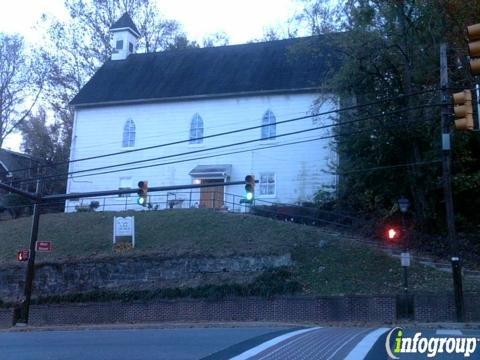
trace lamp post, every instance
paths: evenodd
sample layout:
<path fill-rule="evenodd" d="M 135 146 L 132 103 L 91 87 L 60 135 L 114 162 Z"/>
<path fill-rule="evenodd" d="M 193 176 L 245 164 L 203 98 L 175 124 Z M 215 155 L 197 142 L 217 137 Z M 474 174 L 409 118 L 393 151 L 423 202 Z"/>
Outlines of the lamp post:
<path fill-rule="evenodd" d="M 408 211 L 410 204 L 409 200 L 402 195 L 397 202 L 399 207 L 402 214 L 403 239 L 404 250 L 401 255 L 401 264 L 403 268 L 404 278 L 404 282 L 405 306 L 405 316 L 409 315 L 408 314 L 408 268 L 410 264 L 410 255 L 408 249 L 408 237 L 409 235 L 407 231 L 406 225 L 405 216 Z"/>

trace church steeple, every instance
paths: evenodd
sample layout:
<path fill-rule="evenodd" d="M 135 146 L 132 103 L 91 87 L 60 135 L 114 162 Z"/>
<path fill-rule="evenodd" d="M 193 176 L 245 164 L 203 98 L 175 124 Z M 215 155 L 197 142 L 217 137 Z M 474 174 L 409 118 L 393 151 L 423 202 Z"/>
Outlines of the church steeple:
<path fill-rule="evenodd" d="M 139 32 L 128 13 L 124 13 L 119 20 L 114 23 L 110 29 L 112 33 L 112 46 L 113 50 L 111 60 L 123 60 L 127 58 L 129 54 L 135 53 L 138 39 L 140 36 Z"/>

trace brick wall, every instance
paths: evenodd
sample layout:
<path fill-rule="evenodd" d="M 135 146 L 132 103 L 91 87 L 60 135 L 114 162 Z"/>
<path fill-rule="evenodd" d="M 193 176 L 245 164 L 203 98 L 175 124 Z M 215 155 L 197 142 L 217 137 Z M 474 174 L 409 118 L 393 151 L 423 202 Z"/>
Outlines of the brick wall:
<path fill-rule="evenodd" d="M 437 295 L 439 294 L 416 294 L 414 298 L 414 315 L 416 321 L 427 322 L 440 322 L 445 321 L 449 322 L 456 321 L 455 303 L 453 294 Z M 470 293 L 464 293 L 465 307 L 465 321 L 480 321 L 480 294 Z"/>
<path fill-rule="evenodd" d="M 3 309 L 5 310 L 0 309 L 0 328 L 3 328 L 10 327 L 12 323 L 12 317 L 13 315 L 12 310 L 8 309 Z"/>
<path fill-rule="evenodd" d="M 31 306 L 29 324 L 34 325 L 98 324 L 105 323 L 162 322 L 183 321 L 187 322 L 206 321 L 295 321 L 323 322 L 332 321 L 375 322 L 390 323 L 395 320 L 395 298 L 387 296 L 370 297 L 364 296 L 350 296 L 352 297 L 284 298 L 269 299 L 253 298 L 237 298 L 219 301 L 194 299 L 166 300 L 148 303 L 103 303 L 48 305 Z M 7 327 L 11 320 L 11 312 L 8 318 L 8 325 L 0 324 Z"/>
<path fill-rule="evenodd" d="M 258 298 L 236 298 L 225 300 L 211 300 L 191 299 L 165 300 L 147 303 L 102 303 L 47 305 L 33 305 L 30 311 L 30 325 L 99 324 L 106 323 L 161 322 L 183 321 L 187 322 L 206 321 L 274 321 L 297 322 L 370 322 L 391 323 L 396 321 L 396 298 L 392 296 L 333 296 L 331 297 L 301 297 L 266 299 Z M 414 320 L 420 322 L 449 322 L 456 321 L 453 295 L 416 294 L 414 298 Z M 480 321 L 480 294 L 465 293 L 465 321 Z M 0 310 L 0 329 L 11 326 L 12 310 Z"/>

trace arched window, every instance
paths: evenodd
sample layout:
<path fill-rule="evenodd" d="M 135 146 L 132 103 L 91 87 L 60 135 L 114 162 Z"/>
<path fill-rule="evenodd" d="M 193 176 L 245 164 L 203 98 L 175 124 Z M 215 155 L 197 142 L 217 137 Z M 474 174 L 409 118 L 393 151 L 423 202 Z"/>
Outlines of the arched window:
<path fill-rule="evenodd" d="M 135 124 L 132 119 L 128 119 L 125 123 L 123 130 L 123 134 L 122 147 L 131 147 L 135 146 Z"/>
<path fill-rule="evenodd" d="M 268 139 L 270 140 L 275 139 L 276 133 L 276 120 L 275 116 L 272 111 L 268 110 L 267 110 L 262 119 L 261 138 L 262 139 Z"/>
<path fill-rule="evenodd" d="M 189 143 L 192 144 L 199 144 L 203 143 L 204 126 L 202 118 L 196 113 L 193 117 L 191 121 L 190 132 L 190 139 Z"/>

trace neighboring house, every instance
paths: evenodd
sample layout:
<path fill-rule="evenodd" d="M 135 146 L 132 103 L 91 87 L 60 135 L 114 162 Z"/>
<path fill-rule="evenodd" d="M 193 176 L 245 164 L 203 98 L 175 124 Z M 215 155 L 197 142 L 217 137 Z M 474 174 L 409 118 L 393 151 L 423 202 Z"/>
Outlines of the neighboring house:
<path fill-rule="evenodd" d="M 8 185 L 10 185 L 23 190 L 34 192 L 36 187 L 35 182 L 31 181 L 27 182 L 24 180 L 30 180 L 36 176 L 37 172 L 37 168 L 40 164 L 39 160 L 33 158 L 29 155 L 4 149 L 0 149 L 0 181 Z"/>
<path fill-rule="evenodd" d="M 314 129 L 336 121 L 331 117 L 323 116 L 282 123 L 287 120 L 337 108 L 338 99 L 330 94 L 320 93 L 320 88 L 335 61 L 321 37 L 313 37 L 207 48 L 193 48 L 141 54 L 135 53 L 139 32 L 128 15 L 124 14 L 111 28 L 114 51 L 111 59 L 102 66 L 70 103 L 75 110 L 70 160 L 117 152 L 126 151 L 184 140 L 189 140 L 185 143 L 71 163 L 69 171 L 74 172 L 117 164 L 164 157 L 158 160 L 125 166 L 123 171 L 96 175 L 87 172 L 74 175 L 68 179 L 67 193 L 129 188 L 136 188 L 139 180 L 147 180 L 150 187 L 199 183 L 203 184 L 243 180 L 247 174 L 254 174 L 260 182 L 256 187 L 256 199 L 272 202 L 293 203 L 311 200 L 320 187 L 336 185 L 336 177 L 328 173 L 332 164 L 336 162 L 336 154 L 330 145 L 333 138 L 312 140 L 332 134 L 332 128 Z M 233 206 L 239 204 L 244 194 L 244 186 L 221 186 L 216 188 L 163 194 L 151 194 L 150 202 L 165 207 L 165 197 L 176 198 L 175 205 L 209 207 Z M 100 209 L 113 210 L 128 208 L 141 209 L 132 197 L 114 197 L 100 202 Z M 201 139 L 205 136 L 260 125 L 267 126 L 223 136 Z M 221 149 L 207 150 L 213 147 L 237 143 L 250 140 L 260 141 Z M 73 211 L 80 201 L 67 201 L 67 211 Z M 315 130 L 288 136 L 280 135 L 306 129 Z M 118 167 L 95 172 L 115 171 L 123 168 Z M 305 140 L 313 141 L 288 145 L 284 144 Z M 131 171 L 127 168 L 145 166 Z"/>

